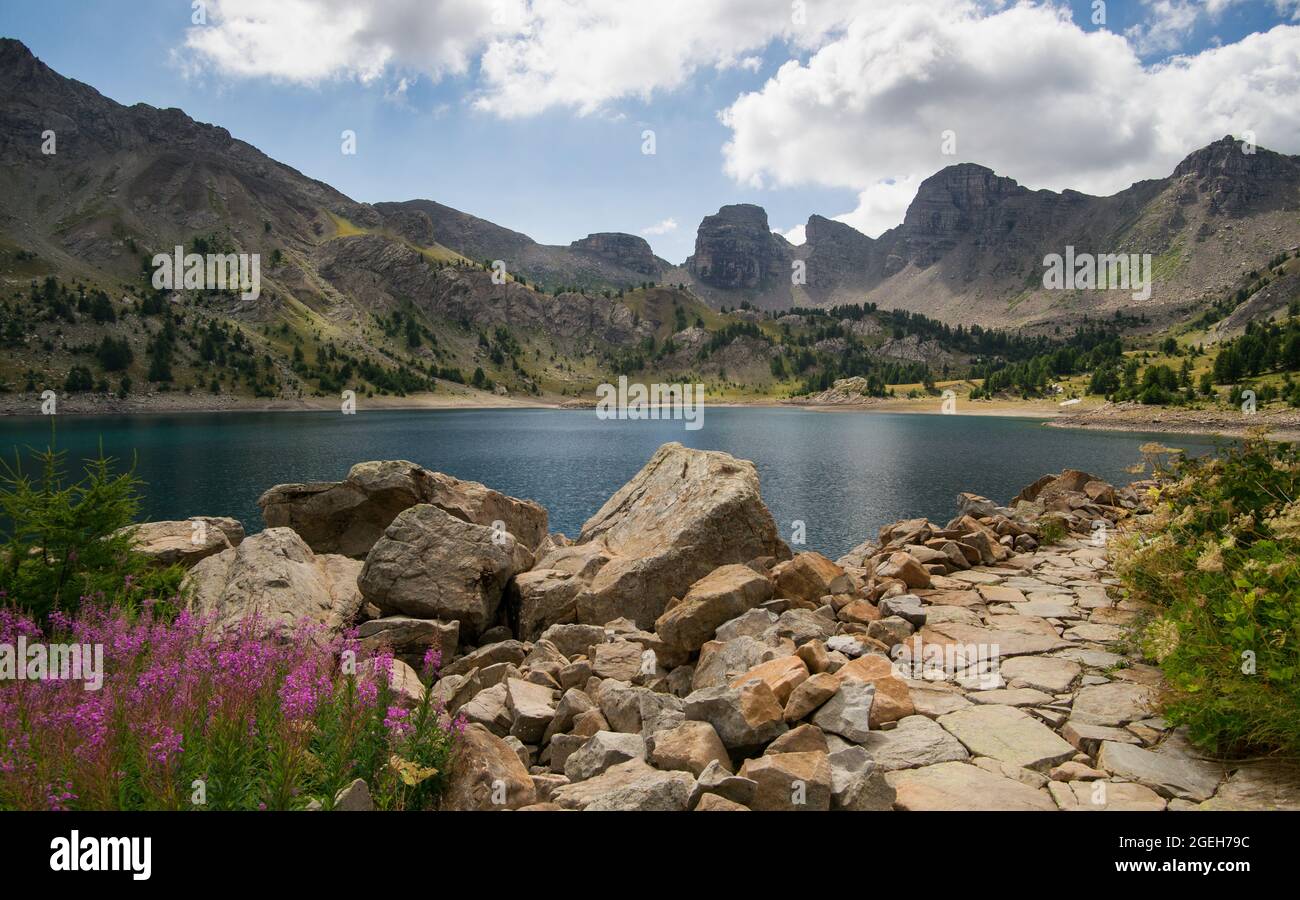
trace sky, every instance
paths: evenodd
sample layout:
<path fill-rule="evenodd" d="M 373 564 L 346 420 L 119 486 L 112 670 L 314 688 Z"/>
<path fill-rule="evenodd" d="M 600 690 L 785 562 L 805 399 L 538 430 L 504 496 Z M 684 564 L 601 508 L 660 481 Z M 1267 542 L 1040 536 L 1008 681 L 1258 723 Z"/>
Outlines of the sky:
<path fill-rule="evenodd" d="M 21 39 L 44 63 L 122 103 L 181 108 L 362 202 L 429 198 L 557 245 L 603 230 L 641 234 L 659 255 L 676 264 L 691 253 L 700 219 L 728 203 L 763 205 L 771 228 L 798 243 L 811 213 L 839 219 L 872 236 L 900 222 L 921 181 L 949 163 L 979 162 L 1030 187 L 1112 194 L 1139 179 L 1164 177 L 1191 151 L 1229 133 L 1281 152 L 1300 153 L 1300 0 L 1086 0 L 1018 3 L 995 0 L 206 0 L 1 0 L 0 35 Z M 343 131 L 355 132 L 356 154 L 343 153 Z"/>

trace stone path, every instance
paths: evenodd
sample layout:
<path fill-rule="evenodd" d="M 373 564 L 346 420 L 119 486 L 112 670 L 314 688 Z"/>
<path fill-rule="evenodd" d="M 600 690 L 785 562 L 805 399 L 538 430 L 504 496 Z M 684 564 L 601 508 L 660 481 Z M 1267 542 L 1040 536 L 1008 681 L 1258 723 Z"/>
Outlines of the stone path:
<path fill-rule="evenodd" d="M 1130 601 L 1112 599 L 1114 579 L 1103 549 L 1071 537 L 1061 543 L 993 565 L 933 578 L 929 590 L 918 590 L 928 620 L 918 633 L 925 646 L 963 647 L 999 645 L 1000 665 L 951 671 L 911 671 L 908 682 L 916 714 L 873 734 L 864 744 L 897 792 L 895 808 L 909 810 L 1061 810 L 1300 809 L 1300 771 L 1277 763 L 1254 762 L 1231 767 L 1204 759 L 1154 711 L 1162 680 L 1160 670 L 1125 656 L 1124 629 L 1141 611 Z"/>

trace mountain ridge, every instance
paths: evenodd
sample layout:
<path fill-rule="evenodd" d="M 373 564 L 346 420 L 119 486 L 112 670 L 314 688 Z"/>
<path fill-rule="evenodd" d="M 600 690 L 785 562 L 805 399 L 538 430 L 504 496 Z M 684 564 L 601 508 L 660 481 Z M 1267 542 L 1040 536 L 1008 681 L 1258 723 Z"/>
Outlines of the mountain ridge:
<path fill-rule="evenodd" d="M 734 203 L 703 219 L 692 256 L 675 266 L 655 256 L 644 238 L 619 232 L 594 233 L 563 246 L 539 244 L 531 237 L 428 199 L 363 204 L 180 110 L 121 104 L 44 66 L 18 41 L 0 39 L 0 280 L 12 293 L 0 303 L 0 331 L 11 354 L 0 372 L 0 385 L 59 383 L 97 343 L 120 333 L 130 353 L 111 347 L 95 358 L 128 359 L 128 365 L 103 371 L 169 385 L 280 396 L 325 395 L 363 374 L 367 391 L 433 390 L 438 384 L 576 398 L 611 373 L 710 380 L 718 390 L 813 389 L 837 375 L 863 378 L 877 391 L 886 376 L 923 381 L 926 366 L 961 372 L 975 356 L 1007 346 L 970 326 L 1025 327 L 1041 336 L 1062 325 L 1093 327 L 1101 320 L 1134 321 L 1128 293 L 1039 291 L 1041 253 L 1066 239 L 1084 248 L 1157 248 L 1156 271 L 1198 291 L 1160 296 L 1141 315 L 1193 315 L 1219 303 L 1279 249 L 1297 246 L 1297 159 L 1263 150 L 1247 156 L 1230 137 L 1189 154 L 1170 178 L 1143 181 L 1109 198 L 1029 189 L 974 162 L 947 167 L 924 181 L 901 224 L 874 239 L 814 213 L 799 247 L 771 231 L 762 206 Z M 264 260 L 259 297 L 208 291 L 160 291 L 147 285 L 151 255 L 180 244 L 199 252 L 258 253 Z M 1248 300 L 1220 316 L 1235 329 L 1286 306 L 1292 295 L 1251 278 Z M 48 130 L 55 131 L 56 152 L 41 152 Z M 105 326 L 133 314 L 128 332 Z M 788 308 L 793 315 L 765 316 L 759 310 Z M 209 372 L 214 358 L 235 371 Z"/>

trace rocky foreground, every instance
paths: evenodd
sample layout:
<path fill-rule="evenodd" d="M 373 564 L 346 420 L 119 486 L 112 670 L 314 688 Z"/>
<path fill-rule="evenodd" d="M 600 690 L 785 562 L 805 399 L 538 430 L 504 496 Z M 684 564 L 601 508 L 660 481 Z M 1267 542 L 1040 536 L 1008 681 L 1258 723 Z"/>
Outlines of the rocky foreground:
<path fill-rule="evenodd" d="M 1160 672 L 1124 654 L 1125 629 L 1144 612 L 1113 593 L 1104 537 L 1144 510 L 1137 485 L 1119 489 L 1076 470 L 1035 481 L 1005 507 L 971 494 L 959 495 L 955 518 L 942 526 L 922 519 L 894 523 L 835 562 L 813 552 L 791 553 L 762 502 L 752 463 L 668 443 L 588 521 L 574 540 L 549 532 L 543 507 L 401 461 L 361 463 L 341 482 L 275 486 L 259 499 L 268 529 L 250 537 L 234 519 L 203 518 L 141 526 L 141 550 L 188 566 L 188 604 L 223 629 L 256 612 L 264 627 L 286 631 L 303 617 L 338 630 L 356 625 L 365 649 L 394 649 L 393 686 L 405 703 L 416 703 L 424 690 L 410 665 L 437 647 L 445 661 L 432 698 L 468 722 L 443 808 L 594 810 L 978 810 L 1300 808 L 1300 782 L 1263 762 L 1229 766 L 1203 759 L 1157 715 Z"/>

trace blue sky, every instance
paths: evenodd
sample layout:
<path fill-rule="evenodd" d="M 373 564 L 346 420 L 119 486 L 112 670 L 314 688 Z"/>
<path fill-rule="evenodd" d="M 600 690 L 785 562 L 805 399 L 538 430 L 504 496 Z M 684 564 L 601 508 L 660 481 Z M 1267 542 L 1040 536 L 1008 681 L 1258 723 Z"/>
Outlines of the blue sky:
<path fill-rule="evenodd" d="M 1295 0 L 1160 0 L 1107 3 L 1105 26 L 1094 25 L 1092 0 L 1052 6 L 937 1 L 899 7 L 889 0 L 808 0 L 808 24 L 791 31 L 789 0 L 754 0 L 742 13 L 734 0 L 661 3 L 662 15 L 630 15 L 604 0 L 575 0 L 583 15 L 555 0 L 520 5 L 502 25 L 494 2 L 388 0 L 387 8 L 358 0 L 291 0 L 292 14 L 266 22 L 247 0 L 210 0 L 197 27 L 187 0 L 5 1 L 0 8 L 0 34 L 24 41 L 47 64 L 121 102 L 180 108 L 361 201 L 430 198 L 556 244 L 596 231 L 643 232 L 658 254 L 678 263 L 691 252 L 698 220 L 726 203 L 751 202 L 766 207 L 773 230 L 788 231 L 814 213 L 841 218 L 871 234 L 899 221 L 918 180 L 953 161 L 980 161 L 1033 187 L 1074 187 L 1106 194 L 1138 178 L 1165 176 L 1182 155 L 1224 133 L 1259 128 L 1261 145 L 1300 153 L 1297 90 L 1300 27 Z M 953 123 L 958 153 L 940 153 L 945 123 Z M 341 130 L 357 132 L 358 154 L 340 153 Z M 642 154 L 643 130 L 655 131 L 656 154 Z"/>

